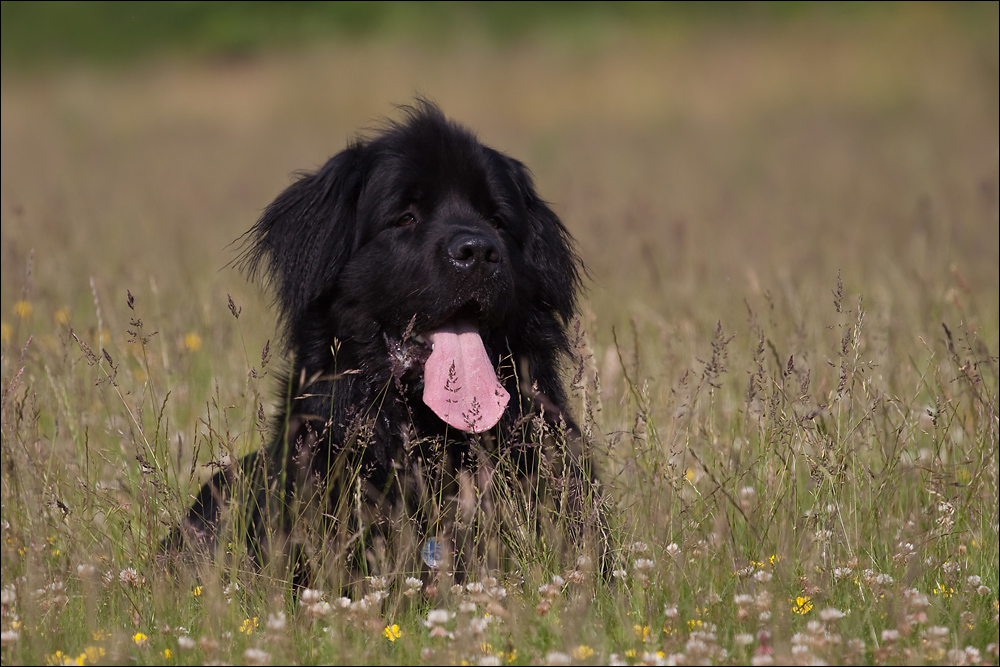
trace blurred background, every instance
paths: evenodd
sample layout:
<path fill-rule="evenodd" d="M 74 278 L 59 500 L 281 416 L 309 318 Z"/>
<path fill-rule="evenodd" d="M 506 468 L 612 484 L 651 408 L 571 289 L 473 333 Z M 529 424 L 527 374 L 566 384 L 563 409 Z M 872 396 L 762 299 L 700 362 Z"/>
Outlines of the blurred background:
<path fill-rule="evenodd" d="M 491 145 L 524 161 L 533 170 L 540 190 L 575 236 L 591 277 L 582 310 L 600 351 L 626 323 L 648 339 L 706 341 L 720 320 L 728 330 L 746 331 L 746 308 L 781 301 L 793 327 L 802 325 L 817 304 L 830 313 L 839 271 L 848 293 L 863 293 L 888 322 L 899 321 L 911 337 L 939 331 L 941 303 L 982 322 L 996 351 L 998 276 L 998 3 L 716 3 L 159 2 L 3 2 L 2 8 L 0 220 L 4 338 L 18 345 L 35 329 L 69 321 L 78 331 L 125 324 L 125 289 L 150 306 L 167 343 L 181 350 L 189 333 L 229 340 L 219 329 L 229 294 L 252 315 L 254 344 L 273 335 L 273 315 L 259 291 L 230 268 L 236 241 L 298 170 L 316 168 L 354 136 L 398 116 L 395 106 L 425 95 Z"/>

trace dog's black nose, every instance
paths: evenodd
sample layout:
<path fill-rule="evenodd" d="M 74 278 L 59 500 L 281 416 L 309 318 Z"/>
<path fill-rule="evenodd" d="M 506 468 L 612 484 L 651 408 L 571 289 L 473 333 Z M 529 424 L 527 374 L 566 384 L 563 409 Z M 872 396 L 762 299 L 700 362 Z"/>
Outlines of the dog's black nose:
<path fill-rule="evenodd" d="M 500 251 L 496 243 L 488 237 L 480 234 L 468 233 L 462 233 L 455 236 L 448 245 L 448 255 L 451 262 L 459 269 L 472 277 L 484 278 L 494 273 L 500 262 Z"/>

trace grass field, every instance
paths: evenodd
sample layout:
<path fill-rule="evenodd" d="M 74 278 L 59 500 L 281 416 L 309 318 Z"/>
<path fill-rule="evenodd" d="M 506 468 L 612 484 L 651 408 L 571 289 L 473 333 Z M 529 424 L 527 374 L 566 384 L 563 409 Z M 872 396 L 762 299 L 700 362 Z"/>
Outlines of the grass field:
<path fill-rule="evenodd" d="M 718 664 L 997 664 L 1000 551 L 998 467 L 998 351 L 1000 347 L 1000 154 L 997 5 L 905 5 L 854 16 L 808 14 L 784 21 L 685 21 L 589 28 L 490 41 L 472 31 L 425 44 L 417 33 L 220 56 L 160 55 L 111 67 L 85 64 L 3 72 L 0 189 L 2 364 L 2 663 L 73 663 Z M 568 553 L 565 562 L 540 555 L 517 572 L 499 572 L 438 596 L 406 595 L 405 576 L 369 587 L 375 596 L 344 601 L 333 589 L 293 598 L 286 582 L 223 566 L 198 582 L 157 568 L 156 547 L 209 473 L 205 461 L 258 448 L 281 360 L 269 298 L 230 267 L 232 245 L 297 171 L 314 167 L 416 94 L 426 95 L 492 145 L 522 159 L 577 241 L 590 273 L 567 379 L 588 444 L 599 452 L 617 534 L 610 581 Z"/>

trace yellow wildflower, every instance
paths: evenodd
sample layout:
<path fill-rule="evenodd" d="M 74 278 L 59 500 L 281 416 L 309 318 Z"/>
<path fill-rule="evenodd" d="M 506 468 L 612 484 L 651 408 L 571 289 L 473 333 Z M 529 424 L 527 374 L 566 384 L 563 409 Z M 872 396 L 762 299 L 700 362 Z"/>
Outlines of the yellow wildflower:
<path fill-rule="evenodd" d="M 648 626 L 633 625 L 633 629 L 636 635 L 636 638 L 644 642 L 650 641 L 651 635 L 651 628 Z"/>
<path fill-rule="evenodd" d="M 257 627 L 259 623 L 258 617 L 246 618 L 239 629 L 241 632 L 248 635 L 252 633 Z"/>
<path fill-rule="evenodd" d="M 0 323 L 0 341 L 6 342 L 10 340 L 12 336 L 13 330 L 9 324 L 5 323 Z"/>
<path fill-rule="evenodd" d="M 398 624 L 393 624 L 393 625 L 384 627 L 383 634 L 390 642 L 393 642 L 402 635 Z"/>
<path fill-rule="evenodd" d="M 98 663 L 102 657 L 106 656 L 106 652 L 103 647 L 95 646 L 89 646 L 84 649 L 84 653 L 79 656 L 92 664 Z"/>
<path fill-rule="evenodd" d="M 192 332 L 187 334 L 184 338 L 184 347 L 190 351 L 197 352 L 202 346 L 202 338 L 196 333 Z"/>
<path fill-rule="evenodd" d="M 62 326 L 62 325 L 66 325 L 69 321 L 69 309 L 65 307 L 62 307 L 53 314 L 53 320 L 54 324 Z"/>
<path fill-rule="evenodd" d="M 812 609 L 813 605 L 809 596 L 799 596 L 794 599 L 794 605 L 791 610 L 794 613 L 803 615 Z"/>
<path fill-rule="evenodd" d="M 137 632 L 132 638 L 136 645 L 143 646 L 148 640 L 148 636 L 141 632 Z"/>
<path fill-rule="evenodd" d="M 590 647 L 586 645 L 579 645 L 573 652 L 574 657 L 578 660 L 585 660 L 590 657 L 594 654 L 594 650 Z"/>
<path fill-rule="evenodd" d="M 14 305 L 14 313 L 21 319 L 26 319 L 33 313 L 33 306 L 29 301 L 21 300 Z"/>

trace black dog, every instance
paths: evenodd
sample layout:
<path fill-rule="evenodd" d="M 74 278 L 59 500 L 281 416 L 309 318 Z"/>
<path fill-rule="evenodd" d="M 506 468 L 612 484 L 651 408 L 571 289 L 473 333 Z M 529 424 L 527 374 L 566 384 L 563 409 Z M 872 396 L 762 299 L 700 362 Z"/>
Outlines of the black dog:
<path fill-rule="evenodd" d="M 448 557 L 461 558 L 460 571 L 480 556 L 491 563 L 521 556 L 530 540 L 514 544 L 512 533 L 537 539 L 545 497 L 553 516 L 571 516 L 571 539 L 577 542 L 588 525 L 597 525 L 592 471 L 568 414 L 559 375 L 560 361 L 570 350 L 566 327 L 574 312 L 581 268 L 567 229 L 536 193 L 525 165 L 480 143 L 470 132 L 445 118 L 437 107 L 422 100 L 373 138 L 355 141 L 314 173 L 304 174 L 271 204 L 247 235 L 242 264 L 251 276 L 263 272 L 275 293 L 292 362 L 273 444 L 206 483 L 173 541 L 207 546 L 218 540 L 223 507 L 237 480 L 248 481 L 242 525 L 251 555 L 259 559 L 277 547 L 311 572 L 353 562 L 355 573 L 395 572 L 422 566 L 447 567 Z M 409 561 L 399 555 L 405 542 Z"/>

